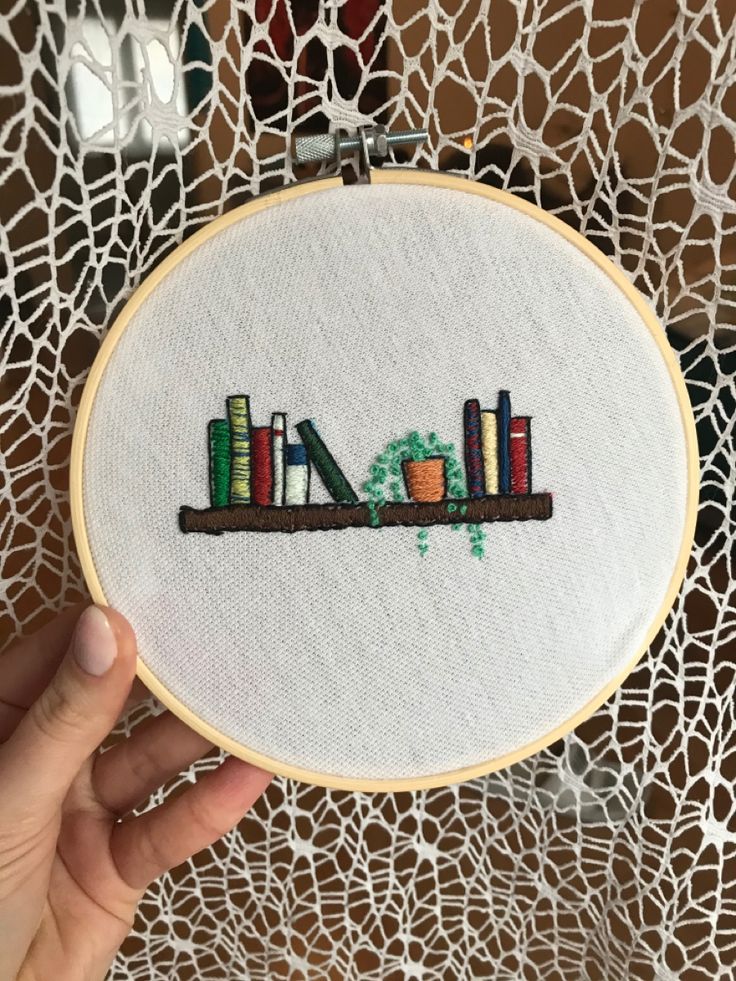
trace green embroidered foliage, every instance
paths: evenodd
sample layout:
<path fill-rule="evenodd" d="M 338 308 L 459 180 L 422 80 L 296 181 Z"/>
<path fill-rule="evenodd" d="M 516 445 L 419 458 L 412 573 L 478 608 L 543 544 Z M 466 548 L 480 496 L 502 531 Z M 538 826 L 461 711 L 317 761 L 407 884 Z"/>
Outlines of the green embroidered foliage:
<path fill-rule="evenodd" d="M 449 498 L 463 498 L 467 496 L 467 490 L 464 470 L 458 459 L 454 444 L 442 442 L 435 431 L 424 436 L 414 431 L 404 437 L 390 442 L 382 452 L 378 454 L 369 470 L 370 477 L 362 486 L 368 497 L 372 525 L 380 527 L 380 507 L 389 501 L 399 502 L 406 500 L 401 464 L 407 460 L 421 461 L 433 457 L 441 456 L 445 458 L 445 467 L 447 494 Z M 471 547 L 471 554 L 480 558 L 484 553 L 485 532 L 477 525 L 467 525 Z M 417 535 L 417 544 L 421 557 L 429 551 L 428 529 L 421 529 Z M 455 504 L 447 503 L 448 513 L 452 513 L 459 507 Z M 461 505 L 459 510 L 462 515 L 467 511 L 467 505 Z M 463 526 L 455 523 L 452 530 L 458 530 Z"/>

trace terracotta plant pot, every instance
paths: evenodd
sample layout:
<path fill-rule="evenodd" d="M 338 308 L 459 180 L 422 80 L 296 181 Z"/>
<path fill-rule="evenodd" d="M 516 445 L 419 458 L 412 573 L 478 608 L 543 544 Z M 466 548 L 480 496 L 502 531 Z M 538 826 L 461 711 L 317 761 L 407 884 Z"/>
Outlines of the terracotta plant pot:
<path fill-rule="evenodd" d="M 446 474 L 445 470 L 446 460 L 444 456 L 435 456 L 420 461 L 406 460 L 402 462 L 403 475 L 407 491 L 411 500 L 417 502 L 434 502 L 442 500 L 446 495 Z"/>

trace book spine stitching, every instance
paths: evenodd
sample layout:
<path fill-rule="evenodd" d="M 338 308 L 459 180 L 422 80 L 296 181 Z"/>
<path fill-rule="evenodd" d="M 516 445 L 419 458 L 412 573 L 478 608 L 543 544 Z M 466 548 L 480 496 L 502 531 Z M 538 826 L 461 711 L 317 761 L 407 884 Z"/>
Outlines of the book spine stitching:
<path fill-rule="evenodd" d="M 481 427 L 480 406 L 477 399 L 470 399 L 465 402 L 464 409 L 464 428 L 466 472 L 468 493 L 471 498 L 483 497 L 485 493 L 485 484 L 481 443 Z"/>
<path fill-rule="evenodd" d="M 227 400 L 231 437 L 231 472 L 230 503 L 251 503 L 251 424 L 249 396 L 231 396 Z"/>
<path fill-rule="evenodd" d="M 254 504 L 261 505 L 270 505 L 273 500 L 273 465 L 272 430 L 270 426 L 253 427 L 251 435 L 252 443 L 252 499 Z"/>
<path fill-rule="evenodd" d="M 230 428 L 227 419 L 214 419 L 209 421 L 208 430 L 210 499 L 212 506 L 225 506 L 229 503 L 230 495 L 231 466 L 230 457 Z"/>
<path fill-rule="evenodd" d="M 531 446 L 530 417 L 515 417 L 510 422 L 510 451 L 511 473 L 511 492 L 515 494 L 531 494 Z"/>
<path fill-rule="evenodd" d="M 499 493 L 498 466 L 498 437 L 497 432 L 498 428 L 496 411 L 492 410 L 481 410 L 481 443 L 484 465 L 485 491 L 487 495 L 494 495 Z"/>
<path fill-rule="evenodd" d="M 286 416 L 282 413 L 274 413 L 272 417 L 273 443 L 273 503 L 278 506 L 284 505 L 285 496 L 286 439 Z"/>
<path fill-rule="evenodd" d="M 309 457 L 326 488 L 336 502 L 349 503 L 356 503 L 359 499 L 339 466 L 319 435 L 311 420 L 302 420 L 296 427 L 301 437 Z"/>
<path fill-rule="evenodd" d="M 510 432 L 510 399 L 508 391 L 499 391 L 497 415 L 498 431 L 498 458 L 499 480 L 499 494 L 511 494 L 510 448 L 509 444 Z"/>

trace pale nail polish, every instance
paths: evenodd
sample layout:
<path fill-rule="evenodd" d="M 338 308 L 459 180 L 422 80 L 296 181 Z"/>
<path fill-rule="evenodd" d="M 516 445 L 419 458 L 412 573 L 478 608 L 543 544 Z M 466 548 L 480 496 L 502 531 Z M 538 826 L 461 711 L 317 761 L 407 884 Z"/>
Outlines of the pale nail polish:
<path fill-rule="evenodd" d="M 73 657 L 81 669 L 92 676 L 100 676 L 106 673 L 112 665 L 117 655 L 117 645 L 115 636 L 108 620 L 102 610 L 92 605 L 83 612 L 77 624 L 72 645 Z"/>

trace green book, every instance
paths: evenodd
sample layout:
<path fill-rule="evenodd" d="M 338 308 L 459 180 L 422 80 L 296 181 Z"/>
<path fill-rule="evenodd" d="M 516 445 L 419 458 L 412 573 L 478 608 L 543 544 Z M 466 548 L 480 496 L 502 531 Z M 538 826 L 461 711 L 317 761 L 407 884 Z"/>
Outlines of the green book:
<path fill-rule="evenodd" d="M 244 395 L 227 397 L 228 414 L 230 429 L 231 468 L 229 503 L 251 504 L 251 421 L 249 397 Z"/>
<path fill-rule="evenodd" d="M 359 499 L 342 471 L 322 440 L 311 420 L 302 420 L 296 427 L 310 459 L 326 488 L 336 502 L 357 503 Z"/>
<path fill-rule="evenodd" d="M 209 462 L 210 501 L 211 507 L 223 507 L 229 504 L 230 493 L 231 471 L 230 428 L 227 419 L 212 419 L 208 424 Z"/>

